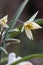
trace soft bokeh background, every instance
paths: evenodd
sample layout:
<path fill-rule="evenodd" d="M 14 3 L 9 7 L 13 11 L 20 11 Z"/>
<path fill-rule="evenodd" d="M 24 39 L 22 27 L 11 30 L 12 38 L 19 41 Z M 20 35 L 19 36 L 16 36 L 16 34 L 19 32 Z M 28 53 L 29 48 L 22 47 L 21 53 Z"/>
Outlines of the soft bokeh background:
<path fill-rule="evenodd" d="M 43 29 L 39 29 L 41 30 L 36 30 L 32 31 L 34 38 L 33 42 L 32 40 L 31 42 L 26 36 L 24 32 L 17 36 L 16 38 L 20 39 L 21 41 L 21 43 L 19 44 L 14 44 L 16 45 L 12 44 L 7 47 L 8 52 L 11 53 L 9 52 L 14 52 L 18 55 L 17 56 L 21 55 L 19 56 L 24 56 L 32 54 L 33 54 L 37 53 L 35 54 L 39 53 L 43 53 Z M 30 18 L 31 15 L 32 17 L 32 13 L 33 14 L 38 10 L 39 10 L 39 14 L 38 14 L 37 18 L 43 18 L 43 0 L 30 0 L 25 8 L 22 13 L 20 17 L 19 16 L 19 20 L 25 21 L 26 20 Z M 11 20 L 18 8 L 23 1 L 24 0 L 0 0 L 0 18 L 7 14 L 9 15 L 8 20 L 9 18 L 9 22 Z M 39 59 L 38 58 L 30 60 L 32 61 L 34 65 L 43 65 L 43 59 Z M 43 24 L 42 23 L 42 25 L 43 25 Z"/>

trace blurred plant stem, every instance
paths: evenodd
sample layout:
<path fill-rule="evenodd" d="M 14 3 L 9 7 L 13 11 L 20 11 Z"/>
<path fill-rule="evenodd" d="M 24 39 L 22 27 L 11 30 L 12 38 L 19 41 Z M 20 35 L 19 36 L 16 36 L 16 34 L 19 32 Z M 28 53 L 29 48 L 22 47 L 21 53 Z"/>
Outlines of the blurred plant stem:
<path fill-rule="evenodd" d="M 4 28 L 1 27 L 1 42 L 0 40 L 1 44 L 0 47 L 3 47 L 4 49 L 4 44 L 3 37 L 4 39 L 3 31 L 4 33 Z M 2 59 L 4 54 L 2 50 L 0 50 L 0 61 Z"/>
<path fill-rule="evenodd" d="M 43 54 L 34 54 L 27 56 L 22 58 L 22 59 L 15 62 L 10 65 L 15 65 L 21 62 L 33 59 L 34 58 L 43 58 Z M 0 61 L 0 64 L 4 62 L 7 62 L 8 61 L 8 57 L 4 58 Z"/>
<path fill-rule="evenodd" d="M 22 4 L 20 6 L 16 12 L 15 16 L 11 19 L 14 20 L 16 20 L 14 21 L 18 20 L 19 16 L 20 18 L 20 15 L 24 9 L 27 4 L 29 0 L 24 0 Z"/>
<path fill-rule="evenodd" d="M 24 61 L 33 59 L 34 58 L 43 58 L 43 54 L 34 54 L 27 56 L 23 58 L 22 59 L 15 62 L 10 65 L 15 65 L 19 63 Z"/>

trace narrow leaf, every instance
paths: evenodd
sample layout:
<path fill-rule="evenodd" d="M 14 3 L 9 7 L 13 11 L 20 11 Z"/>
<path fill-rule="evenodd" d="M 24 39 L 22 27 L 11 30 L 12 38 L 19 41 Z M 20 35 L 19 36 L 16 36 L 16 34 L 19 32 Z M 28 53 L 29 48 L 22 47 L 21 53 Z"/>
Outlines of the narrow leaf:
<path fill-rule="evenodd" d="M 36 19 L 35 22 L 41 25 L 42 23 L 43 25 L 43 18 L 39 18 L 41 19 Z"/>
<path fill-rule="evenodd" d="M 0 50 L 5 52 L 5 54 L 9 54 L 8 53 L 3 47 L 0 47 Z"/>
<path fill-rule="evenodd" d="M 8 31 L 9 34 L 16 32 L 18 32 L 20 30 L 17 28 L 13 29 Z"/>
<path fill-rule="evenodd" d="M 29 0 L 24 0 L 23 2 L 18 9 L 14 17 L 13 18 L 14 20 L 18 20 L 19 17 L 22 12 L 27 4 Z"/>
<path fill-rule="evenodd" d="M 26 56 L 22 58 L 22 59 L 15 62 L 10 65 L 15 65 L 21 62 L 33 59 L 34 58 L 43 58 L 43 54 L 31 54 L 33 55 Z M 5 58 L 3 58 L 0 62 L 0 64 L 9 60 L 8 59 L 7 57 Z"/>
<path fill-rule="evenodd" d="M 9 29 L 13 29 L 14 27 L 15 22 L 14 21 L 18 20 L 18 19 L 20 15 L 24 9 L 29 0 L 24 0 L 23 2 L 18 9 L 15 15 L 12 19 L 13 20 L 15 20 L 11 22 L 8 29 L 7 28 L 7 33 L 5 35 L 4 39 L 7 38 L 8 35 L 7 34 Z M 10 35 L 9 36 L 10 38 Z"/>
<path fill-rule="evenodd" d="M 10 44 L 12 43 L 16 44 L 14 43 L 20 43 L 20 40 L 18 39 L 8 38 L 10 39 L 6 39 L 5 42 Z"/>
<path fill-rule="evenodd" d="M 9 65 L 16 65 L 21 62 L 33 59 L 34 58 L 43 58 L 43 54 L 33 54 L 28 56 L 27 56 L 23 58 L 22 59 L 15 62 Z"/>

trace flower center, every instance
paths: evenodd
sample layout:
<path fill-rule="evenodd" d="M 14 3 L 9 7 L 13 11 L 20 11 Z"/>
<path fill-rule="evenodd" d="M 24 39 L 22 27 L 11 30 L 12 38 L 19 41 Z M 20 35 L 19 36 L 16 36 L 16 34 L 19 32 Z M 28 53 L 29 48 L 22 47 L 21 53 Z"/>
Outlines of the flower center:
<path fill-rule="evenodd" d="M 5 25 L 6 22 L 4 18 L 2 21 Z"/>
<path fill-rule="evenodd" d="M 25 26 L 25 29 L 33 29 L 33 24 L 31 22 Z"/>

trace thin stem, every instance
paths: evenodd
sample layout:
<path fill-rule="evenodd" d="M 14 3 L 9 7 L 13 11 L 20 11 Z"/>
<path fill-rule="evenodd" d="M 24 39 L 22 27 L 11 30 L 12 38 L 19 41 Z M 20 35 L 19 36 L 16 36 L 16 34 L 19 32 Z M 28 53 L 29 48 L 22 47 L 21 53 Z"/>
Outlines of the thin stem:
<path fill-rule="evenodd" d="M 34 54 L 27 56 L 22 58 L 22 59 L 15 62 L 10 65 L 15 65 L 19 63 L 24 61 L 33 59 L 34 58 L 43 58 L 43 54 Z M 9 60 L 8 59 L 7 57 L 5 58 L 3 58 L 0 62 L 0 64 Z"/>
<path fill-rule="evenodd" d="M 22 59 L 15 62 L 10 65 L 15 65 L 19 63 L 24 61 L 33 59 L 34 58 L 43 58 L 43 54 L 34 54 L 27 56 L 23 58 Z"/>
<path fill-rule="evenodd" d="M 3 47 L 2 38 L 3 28 L 1 28 L 1 47 Z M 2 50 L 0 50 L 0 61 L 2 58 Z"/>
<path fill-rule="evenodd" d="M 1 27 L 1 47 L 5 48 L 4 47 L 4 43 L 3 38 L 4 38 L 3 31 L 4 33 L 4 28 Z M 3 57 L 3 53 L 4 54 L 2 50 L 0 52 L 0 61 Z"/>

